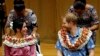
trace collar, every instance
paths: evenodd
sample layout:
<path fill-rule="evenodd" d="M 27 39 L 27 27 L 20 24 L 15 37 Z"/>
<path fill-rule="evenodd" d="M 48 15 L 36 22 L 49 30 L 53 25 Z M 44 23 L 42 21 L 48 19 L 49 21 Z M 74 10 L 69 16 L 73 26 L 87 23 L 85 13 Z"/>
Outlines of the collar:
<path fill-rule="evenodd" d="M 76 37 L 74 38 L 79 37 L 80 31 L 80 27 L 77 27 L 76 34 L 73 36 L 69 33 L 68 34 L 70 37 Z"/>

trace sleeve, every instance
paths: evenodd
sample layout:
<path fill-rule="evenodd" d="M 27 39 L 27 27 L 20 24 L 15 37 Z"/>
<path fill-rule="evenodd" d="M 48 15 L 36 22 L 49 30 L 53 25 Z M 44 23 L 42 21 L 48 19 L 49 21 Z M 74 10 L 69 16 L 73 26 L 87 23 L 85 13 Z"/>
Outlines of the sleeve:
<path fill-rule="evenodd" d="M 69 12 L 73 13 L 74 11 L 73 5 L 69 7 L 71 8 L 68 9 L 68 13 Z"/>
<path fill-rule="evenodd" d="M 62 48 L 60 41 L 58 39 L 56 43 L 56 48 L 61 51 L 62 51 L 63 46 Z"/>
<path fill-rule="evenodd" d="M 11 48 L 5 45 L 4 48 L 4 56 L 12 56 L 10 54 L 10 50 Z"/>
<path fill-rule="evenodd" d="M 13 16 L 13 11 L 11 11 L 8 16 L 7 21 L 5 27 L 10 27 L 10 22 L 12 22 Z"/>
<path fill-rule="evenodd" d="M 30 15 L 30 19 L 32 24 L 36 24 L 37 22 L 37 17 L 35 13 L 31 10 L 29 17 Z"/>
<path fill-rule="evenodd" d="M 87 44 L 87 48 L 90 49 L 96 48 L 95 47 L 95 45 L 93 40 L 92 37 L 91 37 Z"/>
<path fill-rule="evenodd" d="M 92 24 L 96 24 L 100 23 L 100 21 L 99 21 L 96 9 L 92 6 L 91 5 L 89 11 L 90 9 L 89 13 L 90 11 L 90 15 L 93 19 L 93 20 Z"/>

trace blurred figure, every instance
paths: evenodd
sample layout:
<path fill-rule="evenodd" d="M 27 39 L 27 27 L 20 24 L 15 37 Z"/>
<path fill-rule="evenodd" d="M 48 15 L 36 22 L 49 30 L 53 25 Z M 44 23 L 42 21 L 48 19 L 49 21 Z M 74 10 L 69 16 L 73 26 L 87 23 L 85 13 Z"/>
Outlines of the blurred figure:
<path fill-rule="evenodd" d="M 8 16 L 7 22 L 5 27 L 7 30 L 7 28 L 9 29 L 4 32 L 8 32 L 4 34 L 7 35 L 9 35 L 9 32 L 7 31 L 11 30 L 11 29 L 13 25 L 11 24 L 14 22 L 11 22 L 15 19 L 22 19 L 26 21 L 28 29 L 28 34 L 30 35 L 32 31 L 32 29 L 30 29 L 30 24 L 34 24 L 33 25 L 37 23 L 37 18 L 34 12 L 30 9 L 26 8 L 23 0 L 14 0 L 14 9 L 12 10 L 11 11 Z"/>
<path fill-rule="evenodd" d="M 0 46 L 2 46 L 2 36 L 4 32 L 5 21 L 6 17 L 5 6 L 5 0 L 0 0 Z"/>
<path fill-rule="evenodd" d="M 89 52 L 89 56 L 94 56 L 94 51 L 95 45 L 91 36 L 92 35 L 92 31 L 89 29 L 85 27 L 79 28 L 81 27 L 77 27 L 77 20 L 78 18 L 72 13 L 67 13 L 63 19 L 63 25 L 61 29 L 61 30 L 58 31 L 58 39 L 56 44 L 57 52 L 57 56 L 86 56 L 87 55 L 86 51 L 87 52 L 86 46 L 88 48 Z"/>
<path fill-rule="evenodd" d="M 16 35 L 9 36 L 5 36 L 5 40 L 3 41 L 4 47 L 4 56 L 36 56 L 36 47 L 37 39 L 32 36 L 33 35 L 26 36 L 27 32 L 28 28 L 27 30 L 26 22 L 24 20 L 20 19 L 16 19 L 14 20 L 13 21 L 13 25 L 12 29 L 14 30 L 15 34 Z"/>
<path fill-rule="evenodd" d="M 79 18 L 77 22 L 79 28 L 80 27 L 86 27 L 90 29 L 93 33 L 92 37 L 93 36 L 94 43 L 96 39 L 96 31 L 99 27 L 99 25 L 100 21 L 99 21 L 97 13 L 95 8 L 91 5 L 86 3 L 86 0 L 75 0 L 73 4 L 68 10 L 69 12 L 73 13 Z"/>

